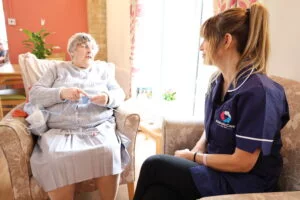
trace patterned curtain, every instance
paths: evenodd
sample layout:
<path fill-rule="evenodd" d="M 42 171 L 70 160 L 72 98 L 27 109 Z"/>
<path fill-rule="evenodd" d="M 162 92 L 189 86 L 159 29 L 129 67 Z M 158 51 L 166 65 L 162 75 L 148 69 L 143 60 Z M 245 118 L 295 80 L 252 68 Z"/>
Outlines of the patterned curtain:
<path fill-rule="evenodd" d="M 131 51 L 130 55 L 131 73 L 131 80 L 134 79 L 135 75 L 138 70 L 135 65 L 134 58 L 135 60 L 135 51 L 136 33 L 136 29 L 138 25 L 139 19 L 141 15 L 142 7 L 142 1 L 144 0 L 131 0 L 130 3 L 130 35 Z M 129 93 L 132 94 L 132 92 Z"/>
<path fill-rule="evenodd" d="M 218 1 L 217 4 L 217 11 L 218 13 L 226 10 L 230 8 L 238 7 L 242 8 L 246 8 L 250 7 L 250 5 L 258 1 L 259 0 L 216 0 Z"/>

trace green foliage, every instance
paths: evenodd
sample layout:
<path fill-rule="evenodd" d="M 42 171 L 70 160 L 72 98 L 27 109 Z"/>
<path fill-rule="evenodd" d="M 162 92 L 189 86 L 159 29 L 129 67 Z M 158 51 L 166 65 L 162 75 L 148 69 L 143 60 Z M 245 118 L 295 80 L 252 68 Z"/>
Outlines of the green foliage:
<path fill-rule="evenodd" d="M 173 90 L 170 90 L 166 91 L 163 95 L 163 99 L 167 101 L 171 101 L 176 100 L 176 92 L 172 91 Z"/>
<path fill-rule="evenodd" d="M 52 54 L 53 46 L 53 45 L 45 43 L 45 38 L 52 33 L 48 32 L 43 28 L 41 30 L 37 32 L 33 32 L 26 29 L 23 29 L 22 32 L 26 34 L 28 37 L 28 39 L 22 41 L 23 45 L 31 51 L 37 58 L 42 59 L 43 59 Z"/>

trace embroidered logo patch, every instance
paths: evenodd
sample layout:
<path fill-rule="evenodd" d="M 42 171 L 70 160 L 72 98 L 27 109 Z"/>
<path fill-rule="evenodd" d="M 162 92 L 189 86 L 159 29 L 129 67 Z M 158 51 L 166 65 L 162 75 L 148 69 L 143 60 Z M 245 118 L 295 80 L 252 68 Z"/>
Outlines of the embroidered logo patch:
<path fill-rule="evenodd" d="M 222 121 L 223 122 L 227 124 L 229 124 L 231 120 L 231 116 L 229 112 L 230 111 L 223 111 L 222 113 L 221 111 L 220 117 Z"/>
<path fill-rule="evenodd" d="M 219 116 L 220 117 L 220 121 L 219 119 L 216 119 L 216 123 L 220 126 L 227 129 L 234 129 L 235 127 L 235 125 L 230 124 L 230 123 L 232 119 L 231 115 L 229 111 L 222 111 Z"/>

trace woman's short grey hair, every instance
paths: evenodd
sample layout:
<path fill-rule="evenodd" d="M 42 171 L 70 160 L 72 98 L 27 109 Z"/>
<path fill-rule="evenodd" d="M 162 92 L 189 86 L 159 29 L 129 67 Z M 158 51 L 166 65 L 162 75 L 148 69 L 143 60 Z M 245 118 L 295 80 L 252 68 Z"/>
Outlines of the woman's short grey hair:
<path fill-rule="evenodd" d="M 89 42 L 92 48 L 92 51 L 93 55 L 96 55 L 99 50 L 99 48 L 94 38 L 89 34 L 80 32 L 81 33 L 76 33 L 70 37 L 68 41 L 67 50 L 71 57 L 72 57 L 71 53 L 73 53 L 78 45 L 86 43 Z"/>

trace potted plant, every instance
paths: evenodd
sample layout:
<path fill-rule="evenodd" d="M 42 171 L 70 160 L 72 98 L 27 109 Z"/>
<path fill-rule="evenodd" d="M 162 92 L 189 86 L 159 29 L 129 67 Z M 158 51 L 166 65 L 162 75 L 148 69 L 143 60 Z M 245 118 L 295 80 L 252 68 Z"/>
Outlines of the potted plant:
<path fill-rule="evenodd" d="M 163 99 L 166 101 L 172 101 L 176 100 L 176 91 L 172 90 L 173 89 L 169 89 L 164 92 L 166 93 L 163 93 Z"/>
<path fill-rule="evenodd" d="M 176 103 L 177 105 L 176 98 L 176 91 L 172 89 L 167 89 L 163 94 L 163 101 L 161 106 L 161 111 L 163 115 L 172 115 L 176 114 Z"/>
<path fill-rule="evenodd" d="M 45 21 L 44 19 L 41 19 L 41 23 L 42 27 L 40 31 L 34 32 L 27 29 L 19 29 L 24 33 L 25 33 L 28 38 L 27 39 L 22 41 L 23 45 L 27 48 L 31 50 L 31 51 L 36 57 L 40 59 L 44 59 L 52 54 L 53 49 L 59 49 L 59 47 L 51 44 L 47 44 L 46 41 L 46 37 L 53 33 L 52 32 L 48 32 L 44 27 Z"/>

